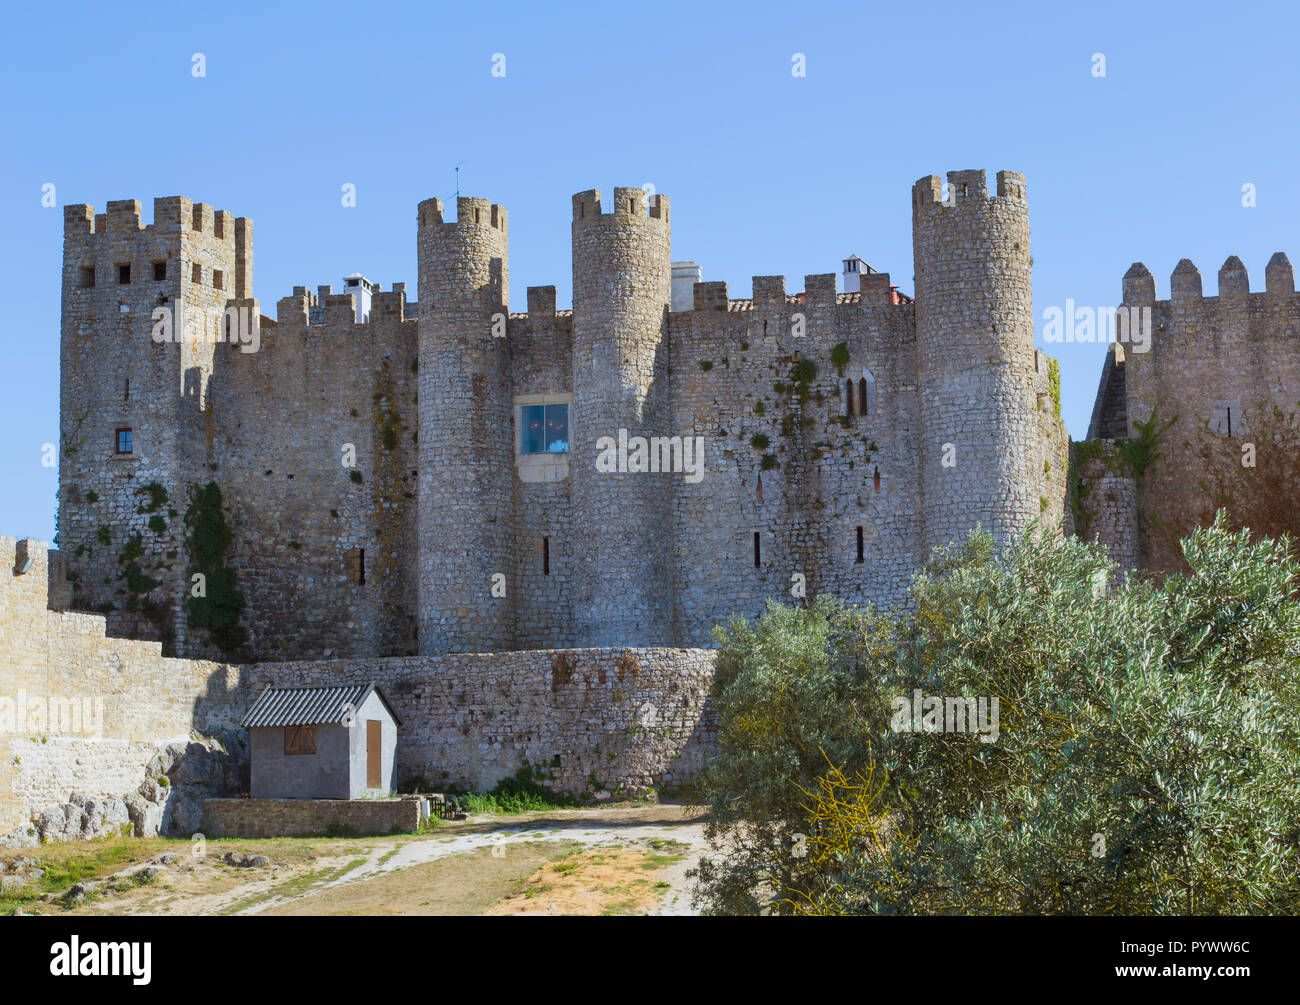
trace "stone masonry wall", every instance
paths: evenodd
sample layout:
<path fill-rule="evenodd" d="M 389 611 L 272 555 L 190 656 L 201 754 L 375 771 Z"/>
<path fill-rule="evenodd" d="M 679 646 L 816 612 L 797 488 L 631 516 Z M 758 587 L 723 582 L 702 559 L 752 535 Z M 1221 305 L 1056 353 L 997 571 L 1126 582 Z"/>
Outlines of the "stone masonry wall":
<path fill-rule="evenodd" d="M 1296 293 L 1292 267 L 1284 253 L 1273 254 L 1265 271 L 1265 293 L 1250 293 L 1247 269 L 1236 256 L 1229 257 L 1218 273 L 1218 296 L 1204 297 L 1200 272 L 1185 258 L 1172 273 L 1170 300 L 1156 300 L 1155 279 L 1141 262 L 1133 265 L 1123 279 L 1124 306 L 1151 311 L 1149 351 L 1126 350 L 1124 366 L 1127 436 L 1137 436 L 1137 425 L 1154 417 L 1160 433 L 1155 461 L 1141 479 L 1138 492 L 1143 567 L 1170 572 L 1183 566 L 1176 539 L 1209 515 L 1211 504 L 1204 485 L 1228 471 L 1216 472 L 1212 465 L 1225 464 L 1249 494 L 1251 480 L 1270 476 L 1265 465 L 1249 470 L 1241 467 L 1242 447 L 1267 434 L 1287 433 L 1274 427 L 1274 408 L 1281 409 L 1283 426 L 1291 425 L 1300 397 L 1300 295 Z"/>
<path fill-rule="evenodd" d="M 920 407 L 919 469 L 925 550 L 945 544 L 978 523 L 1001 544 L 1044 512 L 1037 489 L 1044 464 L 1039 433 L 1030 262 L 1030 233 L 1024 175 L 999 171 L 995 194 L 989 195 L 984 170 L 948 172 L 946 200 L 937 175 L 920 179 L 913 188 L 913 226 L 916 279 L 916 329 Z"/>
<path fill-rule="evenodd" d="M 240 668 L 216 663 L 162 657 L 159 643 L 106 637 L 103 616 L 47 609 L 47 579 L 53 553 L 37 542 L 0 537 L 0 837 L 27 823 L 33 813 L 49 805 L 64 803 L 73 792 L 98 797 L 120 797 L 140 787 L 150 760 L 168 743 L 188 743 L 195 735 L 212 736 L 237 730 L 246 705 Z M 29 570 L 15 573 L 20 555 L 32 560 Z"/>
<path fill-rule="evenodd" d="M 707 644 L 711 627 L 730 613 L 757 614 L 768 598 L 795 603 L 795 574 L 805 577 L 806 598 L 822 593 L 886 606 L 901 602 L 921 556 L 915 443 L 917 435 L 914 326 L 911 304 L 891 304 L 886 273 L 877 286 L 852 295 L 836 295 L 833 276 L 807 276 L 805 302 L 785 294 L 785 277 L 755 277 L 753 300 L 730 300 L 725 283 L 696 284 L 696 309 L 671 316 L 672 409 L 674 431 L 704 439 L 704 476 L 695 484 L 673 475 L 677 573 L 673 599 L 676 628 L 682 642 Z M 863 380 L 869 383 L 866 414 L 856 404 Z M 861 559 L 858 550 L 858 528 L 863 536 Z"/>
<path fill-rule="evenodd" d="M 1137 482 L 1122 466 L 1114 440 L 1091 440 L 1074 445 L 1074 457 L 1078 466 L 1077 507 L 1074 529 L 1078 536 L 1087 540 L 1095 539 L 1107 546 L 1113 559 L 1122 571 L 1140 566 Z"/>
<path fill-rule="evenodd" d="M 240 622 L 250 634 L 245 653 L 253 659 L 288 655 L 327 657 L 409 654 L 415 652 L 415 580 L 417 449 L 416 388 L 417 348 L 416 321 L 406 317 L 404 291 L 375 293 L 368 323 L 356 323 L 352 295 L 335 295 L 325 286 L 317 297 L 301 287 L 278 303 L 277 320 L 262 319 L 257 353 L 223 355 L 212 372 L 206 476 L 221 486 L 233 533 L 229 559 L 247 603 Z M 319 323 L 308 323 L 314 305 L 319 305 Z"/>
<path fill-rule="evenodd" d="M 263 663 L 247 668 L 253 695 L 265 687 L 377 682 L 399 714 L 397 765 L 399 788 L 421 778 L 421 787 L 484 791 L 530 764 L 544 785 L 577 795 L 628 794 L 688 783 L 697 776 L 712 752 L 717 730 L 710 700 L 714 654 L 709 650 L 608 648 L 340 661 Z"/>
<path fill-rule="evenodd" d="M 240 350 L 222 339 L 222 310 L 231 303 L 248 308 L 252 287 L 252 224 L 247 220 L 180 197 L 156 198 L 153 223 L 144 225 L 139 201 L 111 201 L 103 215 L 86 205 L 65 206 L 61 347 L 59 539 L 69 564 L 77 608 L 105 614 L 110 631 L 167 642 L 168 647 L 184 653 L 187 633 L 183 603 L 186 582 L 181 520 L 186 486 L 200 473 L 207 388 L 214 359 Z M 132 451 L 116 451 L 116 432 L 131 429 Z M 159 310 L 166 313 L 168 327 L 159 330 Z"/>
<path fill-rule="evenodd" d="M 244 733 L 239 724 L 251 702 L 265 686 L 378 682 L 401 716 L 397 757 L 399 783 L 422 775 L 424 790 L 439 786 L 484 790 L 530 764 L 543 784 L 579 794 L 624 793 L 685 783 L 696 777 L 712 750 L 716 730 L 709 701 L 713 653 L 707 650 L 663 649 L 539 650 L 512 653 L 266 663 L 246 667 L 163 657 L 158 643 L 107 637 L 102 616 L 48 609 L 48 575 L 58 556 L 38 542 L 0 538 L 0 839 L 74 796 L 119 801 L 145 788 L 164 803 L 185 785 L 203 797 L 238 793 Z M 189 834 L 199 826 L 198 815 L 171 806 L 153 825 Z M 233 758 L 209 756 L 194 741 L 206 737 L 224 738 Z M 157 781 L 170 773 L 173 792 L 159 795 Z"/>
<path fill-rule="evenodd" d="M 298 287 L 265 319 L 252 298 L 252 224 L 182 199 L 157 200 L 154 225 L 141 228 L 137 202 L 113 203 L 105 217 L 71 206 L 66 220 L 61 537 L 76 608 L 104 611 L 113 632 L 170 639 L 184 656 L 219 654 L 184 623 L 189 570 L 183 515 L 190 489 L 213 480 L 221 488 L 233 536 L 227 558 L 246 603 L 239 622 L 250 638 L 234 660 L 328 659 L 603 645 L 702 645 L 723 618 L 828 592 L 851 602 L 897 605 L 930 547 L 962 536 L 977 523 L 1003 537 L 1037 517 L 1054 527 L 1063 517 L 1067 448 L 1054 363 L 1033 348 L 1024 177 L 1003 171 L 990 197 L 981 171 L 952 173 L 953 205 L 940 203 L 938 178 L 923 179 L 914 191 L 917 303 L 893 290 L 887 274 L 864 274 L 861 292 L 837 294 L 834 275 L 806 276 L 804 290 L 787 294 L 784 277 L 756 277 L 750 300 L 730 300 L 725 283 L 696 283 L 692 310 L 669 312 L 670 252 L 667 198 L 619 187 L 607 213 L 594 189 L 573 197 L 574 311 L 557 311 L 555 287 L 529 288 L 527 313 L 509 314 L 506 208 L 484 199 L 459 199 L 454 222 L 437 198 L 420 203 L 417 230 L 419 316 L 400 289 L 375 293 L 369 323 L 355 323 L 350 296 Z M 154 345 L 147 335 L 151 304 L 168 299 L 248 307 L 259 348 Z M 685 472 L 597 472 L 595 440 L 621 431 L 703 443 L 703 477 L 688 482 Z M 568 453 L 520 455 L 519 409 L 540 402 L 570 402 Z M 116 422 L 134 426 L 141 456 L 119 460 L 109 450 Z M 132 594 L 128 549 L 139 547 L 140 574 L 161 581 L 150 593 Z M 121 257 L 132 260 L 132 283 L 111 284 Z M 954 466 L 943 465 L 943 443 L 954 444 Z M 168 495 L 151 504 L 153 481 Z"/>
<path fill-rule="evenodd" d="M 205 801 L 203 808 L 203 832 L 208 838 L 249 837 L 309 836 L 326 834 L 335 829 L 358 834 L 387 834 L 393 832 L 414 832 L 420 824 L 420 802 L 413 799 L 353 800 L 239 799 L 216 798 Z"/>

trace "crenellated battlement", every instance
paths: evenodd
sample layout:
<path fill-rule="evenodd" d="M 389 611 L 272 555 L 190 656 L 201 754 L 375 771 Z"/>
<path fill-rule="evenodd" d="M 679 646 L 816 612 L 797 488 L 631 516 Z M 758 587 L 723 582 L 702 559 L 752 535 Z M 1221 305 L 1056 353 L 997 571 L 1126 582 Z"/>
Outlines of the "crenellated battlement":
<path fill-rule="evenodd" d="M 414 306 L 406 300 L 405 283 L 394 283 L 392 291 L 383 291 L 376 283 L 371 296 L 370 320 L 359 322 L 355 320 L 355 296 L 351 293 L 334 293 L 332 285 L 321 285 L 314 294 L 305 286 L 294 286 L 291 295 L 278 299 L 276 307 L 276 325 L 302 327 L 340 326 L 365 329 L 383 323 L 416 321 L 416 314 L 407 314 L 407 307 Z"/>
<path fill-rule="evenodd" d="M 920 179 L 913 185 L 913 207 L 917 210 L 928 207 L 950 209 L 987 201 L 990 197 L 987 187 L 986 174 L 983 169 L 951 171 L 947 173 L 947 198 L 945 199 L 944 186 L 938 175 L 930 175 Z M 1003 170 L 997 173 L 995 198 L 1023 204 L 1027 203 L 1026 180 L 1023 173 Z"/>
<path fill-rule="evenodd" d="M 1270 259 L 1265 270 L 1265 290 L 1258 292 L 1251 292 L 1248 269 L 1237 255 L 1229 255 L 1217 273 L 1218 291 L 1216 296 L 1204 296 L 1202 274 L 1190 259 L 1181 259 L 1171 273 L 1169 299 L 1158 300 L 1155 280 L 1148 268 L 1141 262 L 1135 262 L 1124 275 L 1122 284 L 1123 304 L 1131 306 L 1148 304 L 1163 308 L 1189 309 L 1204 304 L 1240 302 L 1268 306 L 1292 303 L 1296 294 L 1294 272 L 1287 256 L 1279 250 Z"/>
<path fill-rule="evenodd" d="M 693 285 L 693 311 L 714 312 L 780 311 L 805 307 L 856 306 L 872 310 L 882 307 L 909 307 L 913 299 L 901 293 L 892 284 L 889 273 L 872 273 L 861 276 L 862 289 L 851 292 L 835 292 L 835 274 L 805 275 L 805 291 L 788 295 L 785 291 L 786 281 L 784 276 L 752 276 L 752 296 L 748 298 L 730 298 L 727 283 L 723 281 L 698 282 Z"/>
<path fill-rule="evenodd" d="M 194 233 L 233 243 L 242 232 L 251 232 L 251 220 L 180 196 L 154 198 L 153 223 L 143 223 L 141 201 L 132 199 L 108 201 L 105 214 L 96 214 L 91 204 L 76 204 L 64 206 L 64 239 L 83 239 L 127 236 L 146 233 Z"/>
<path fill-rule="evenodd" d="M 661 194 L 649 195 L 644 188 L 616 187 L 614 191 L 612 211 L 608 213 L 603 212 L 601 190 L 593 189 L 578 193 L 572 197 L 573 219 L 575 225 L 598 218 L 622 217 L 655 220 L 667 225 L 669 218 L 669 199 Z"/>
<path fill-rule="evenodd" d="M 487 199 L 463 196 L 457 198 L 457 214 L 454 222 L 446 219 L 443 201 L 436 196 L 419 203 L 418 222 L 421 228 L 440 226 L 446 229 L 458 230 L 469 229 L 488 229 L 500 231 L 503 235 L 507 233 L 507 213 L 506 208 Z"/>

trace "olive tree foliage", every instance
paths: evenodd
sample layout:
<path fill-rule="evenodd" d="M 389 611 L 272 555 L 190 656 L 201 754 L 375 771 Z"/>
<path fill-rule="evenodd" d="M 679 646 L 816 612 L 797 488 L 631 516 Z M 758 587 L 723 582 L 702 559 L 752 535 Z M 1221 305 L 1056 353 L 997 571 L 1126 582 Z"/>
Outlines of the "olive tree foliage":
<path fill-rule="evenodd" d="M 823 597 L 801 609 L 772 604 L 755 620 L 733 619 L 714 633 L 719 645 L 714 700 L 719 722 L 719 753 L 703 781 L 716 851 L 697 871 L 697 898 L 709 913 L 1067 913 L 1112 914 L 1292 913 L 1300 911 L 1300 621 L 1300 570 L 1287 540 L 1251 542 L 1248 531 L 1232 532 L 1221 518 L 1180 542 L 1191 572 L 1159 582 L 1119 576 L 1103 547 L 1031 529 L 998 555 L 989 536 L 976 531 L 961 546 L 935 556 L 913 583 L 909 608 L 893 613 L 854 609 Z M 899 710 L 919 690 L 926 697 L 997 698 L 997 734 L 901 730 Z"/>

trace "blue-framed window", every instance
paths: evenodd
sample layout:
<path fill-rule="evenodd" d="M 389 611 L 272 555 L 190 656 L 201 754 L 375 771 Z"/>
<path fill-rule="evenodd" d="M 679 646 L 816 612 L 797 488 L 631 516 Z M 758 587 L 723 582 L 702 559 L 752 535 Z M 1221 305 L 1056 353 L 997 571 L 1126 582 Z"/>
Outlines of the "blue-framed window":
<path fill-rule="evenodd" d="M 118 428 L 115 432 L 115 441 L 116 453 L 121 454 L 130 454 L 133 450 L 133 434 L 131 428 Z"/>
<path fill-rule="evenodd" d="M 569 451 L 569 433 L 568 428 L 569 404 L 521 405 L 522 434 L 521 441 L 521 454 L 550 453 L 564 453 Z"/>

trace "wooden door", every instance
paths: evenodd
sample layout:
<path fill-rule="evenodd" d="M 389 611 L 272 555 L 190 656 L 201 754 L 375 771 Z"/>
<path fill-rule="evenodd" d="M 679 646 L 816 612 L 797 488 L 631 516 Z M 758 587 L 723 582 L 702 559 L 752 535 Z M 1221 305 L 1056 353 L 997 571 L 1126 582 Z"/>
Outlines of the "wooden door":
<path fill-rule="evenodd" d="M 382 786 L 382 722 L 378 720 L 367 720 L 366 753 L 366 788 L 378 788 Z"/>

